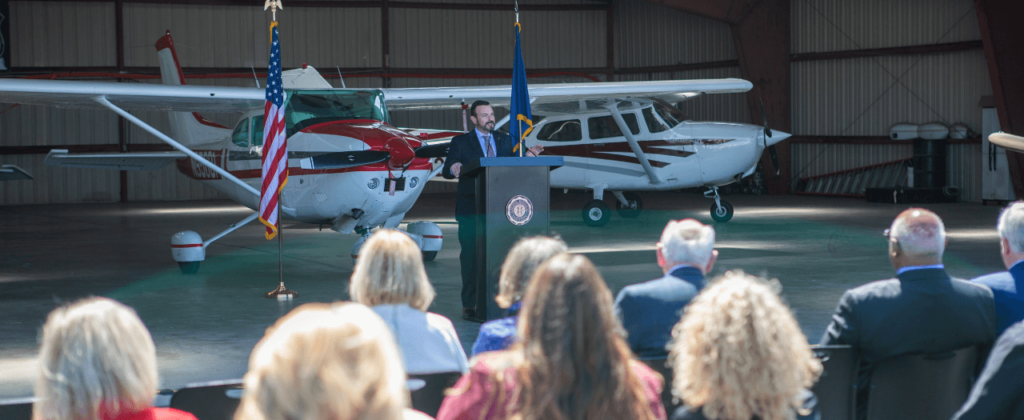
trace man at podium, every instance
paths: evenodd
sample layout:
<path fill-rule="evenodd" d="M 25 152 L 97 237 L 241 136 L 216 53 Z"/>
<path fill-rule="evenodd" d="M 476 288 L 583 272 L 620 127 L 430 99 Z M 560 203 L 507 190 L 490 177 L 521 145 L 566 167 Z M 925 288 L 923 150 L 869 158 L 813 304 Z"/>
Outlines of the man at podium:
<path fill-rule="evenodd" d="M 458 238 L 462 250 L 460 256 L 462 283 L 462 291 L 461 295 L 464 319 L 478 320 L 476 311 L 477 293 L 474 267 L 477 240 L 475 191 L 477 181 L 472 177 L 460 177 L 462 168 L 469 162 L 478 162 L 481 157 L 512 157 L 515 144 L 509 135 L 494 130 L 496 121 L 493 109 L 487 101 L 477 100 L 470 106 L 470 119 L 474 126 L 473 130 L 452 139 L 442 173 L 443 177 L 449 179 L 458 178 L 456 216 L 459 226 Z M 543 150 L 543 146 L 538 145 L 525 151 L 527 156 L 538 156 Z"/>

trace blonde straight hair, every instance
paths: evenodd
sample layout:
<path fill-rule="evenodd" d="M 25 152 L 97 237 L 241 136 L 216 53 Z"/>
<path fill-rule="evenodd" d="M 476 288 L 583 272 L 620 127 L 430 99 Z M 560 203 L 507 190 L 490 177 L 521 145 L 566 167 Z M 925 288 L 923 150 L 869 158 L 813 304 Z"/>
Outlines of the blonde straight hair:
<path fill-rule="evenodd" d="M 159 386 L 154 342 L 150 334 L 133 309 L 108 298 L 94 297 L 81 300 L 52 311 L 43 327 L 39 360 L 39 372 L 35 387 L 36 402 L 33 408 L 33 418 L 37 420 L 91 420 L 99 417 L 101 413 L 115 416 L 122 411 L 136 412 L 150 407 Z"/>
<path fill-rule="evenodd" d="M 423 265 L 421 252 L 418 247 L 407 234 L 391 229 L 382 229 L 371 236 L 363 246 L 351 277 L 349 293 L 353 301 L 369 306 L 375 306 L 385 304 L 405 304 L 425 312 L 435 297 L 435 292 L 428 278 Z"/>
<path fill-rule="evenodd" d="M 364 305 L 347 302 L 336 304 L 312 303 L 300 306 L 277 321 L 255 347 L 250 358 L 248 371 L 244 379 L 245 391 L 234 420 L 400 420 L 409 402 L 409 393 L 405 384 L 405 374 L 399 354 L 389 329 L 381 318 Z"/>
<path fill-rule="evenodd" d="M 503 308 L 508 308 L 522 299 L 530 279 L 539 267 L 550 258 L 566 251 L 568 246 L 561 239 L 542 236 L 536 236 L 521 239 L 514 245 L 507 255 L 501 269 L 499 280 L 499 291 L 495 299 L 499 306 Z"/>

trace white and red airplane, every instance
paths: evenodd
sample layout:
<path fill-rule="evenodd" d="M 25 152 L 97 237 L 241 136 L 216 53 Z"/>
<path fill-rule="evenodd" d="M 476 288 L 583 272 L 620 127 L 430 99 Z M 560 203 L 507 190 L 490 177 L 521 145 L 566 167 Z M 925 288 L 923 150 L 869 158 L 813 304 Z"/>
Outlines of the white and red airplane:
<path fill-rule="evenodd" d="M 388 110 L 445 109 L 483 98 L 498 107 L 510 103 L 511 86 L 389 89 L 335 89 L 311 67 L 284 72 L 290 179 L 281 196 L 283 216 L 296 221 L 331 225 L 333 230 L 362 235 L 352 249 L 353 258 L 373 227 L 397 227 L 422 191 L 424 184 L 440 171 L 450 137 L 459 133 L 450 131 L 403 129 L 392 127 Z M 663 105 L 703 94 L 747 92 L 753 85 L 739 78 L 700 80 L 530 85 L 531 99 L 539 114 L 552 115 L 539 123 L 527 141 L 545 144 L 549 153 L 565 155 L 566 166 L 552 174 L 552 187 L 593 189 L 597 199 L 607 190 L 613 192 L 627 210 L 639 212 L 640 200 L 628 201 L 622 191 L 671 189 L 707 185 L 713 193 L 719 209 L 733 210 L 717 197 L 717 187 L 751 173 L 762 150 L 778 140 L 764 142 L 758 126 L 672 120 Z M 180 172 L 217 190 L 251 209 L 258 208 L 264 90 L 259 88 L 186 86 L 169 33 L 156 42 L 164 85 L 108 83 L 104 82 L 0 79 L 0 102 L 111 110 L 175 148 L 175 152 L 148 152 L 71 154 L 64 150 L 52 150 L 45 161 L 52 166 L 125 170 L 158 170 L 174 160 Z M 180 232 L 172 237 L 172 254 L 184 272 L 196 272 L 208 245 L 258 217 L 255 213 L 205 242 L 193 231 Z M 431 222 L 409 223 L 408 232 L 420 245 L 426 260 L 434 259 L 443 241 L 440 228 Z M 130 114 L 128 110 L 169 110 L 170 137 Z M 570 128 L 572 118 L 587 119 L 586 129 L 580 121 L 581 139 L 574 141 L 548 137 L 557 121 Z M 631 134 L 600 138 L 589 125 L 591 119 L 611 115 L 623 132 Z M 243 112 L 233 130 L 204 120 L 197 112 Z M 607 222 L 607 207 L 588 205 L 584 215 L 605 212 L 589 219 Z M 642 131 L 631 130 L 637 121 L 644 121 Z M 652 108 L 658 118 L 646 119 Z"/>

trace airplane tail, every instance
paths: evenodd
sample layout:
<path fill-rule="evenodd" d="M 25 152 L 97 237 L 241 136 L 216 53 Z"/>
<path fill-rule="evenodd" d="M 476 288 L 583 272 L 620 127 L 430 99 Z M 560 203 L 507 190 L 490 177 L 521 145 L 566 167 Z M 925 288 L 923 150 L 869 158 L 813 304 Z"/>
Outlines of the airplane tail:
<path fill-rule="evenodd" d="M 196 112 L 178 112 L 172 111 L 168 113 L 172 138 L 185 145 L 207 143 L 230 134 L 228 128 L 204 118 Z M 155 45 L 159 58 L 162 83 L 168 85 L 186 85 L 185 79 L 176 54 L 170 30 L 158 40 Z"/>

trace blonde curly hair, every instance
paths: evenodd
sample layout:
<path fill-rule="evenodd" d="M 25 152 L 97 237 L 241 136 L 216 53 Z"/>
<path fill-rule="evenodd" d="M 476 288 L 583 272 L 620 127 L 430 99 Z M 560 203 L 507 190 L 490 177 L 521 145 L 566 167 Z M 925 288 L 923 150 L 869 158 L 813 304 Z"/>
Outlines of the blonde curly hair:
<path fill-rule="evenodd" d="M 741 271 L 729 271 L 709 284 L 686 309 L 683 318 L 673 329 L 673 340 L 669 358 L 674 370 L 673 393 L 691 407 L 701 407 L 708 419 L 747 420 L 756 415 L 763 420 L 790 420 L 802 407 L 801 392 L 815 382 L 822 370 L 821 363 L 813 355 L 807 340 L 790 311 L 778 295 L 778 283 L 749 275 Z"/>

